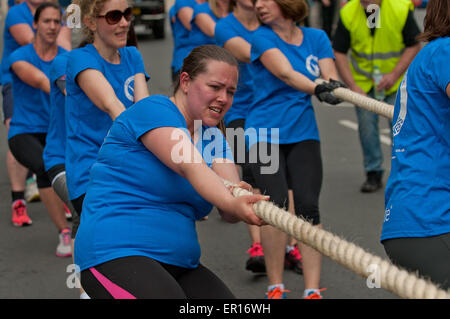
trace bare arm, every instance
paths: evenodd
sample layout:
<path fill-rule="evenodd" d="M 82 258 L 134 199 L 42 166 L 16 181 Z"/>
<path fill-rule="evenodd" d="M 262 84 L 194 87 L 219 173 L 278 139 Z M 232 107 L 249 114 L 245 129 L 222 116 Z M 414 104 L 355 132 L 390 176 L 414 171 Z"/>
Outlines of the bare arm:
<path fill-rule="evenodd" d="M 183 7 L 178 11 L 177 16 L 180 21 L 185 28 L 190 31 L 191 29 L 191 21 L 193 13 L 193 9 L 190 7 Z"/>
<path fill-rule="evenodd" d="M 273 74 L 288 85 L 300 91 L 304 92 L 308 94 L 313 95 L 316 84 L 308 78 L 302 74 L 294 70 L 288 59 L 286 57 L 278 48 L 273 48 L 266 51 L 261 55 L 260 59 L 264 66 Z"/>
<path fill-rule="evenodd" d="M 34 33 L 30 26 L 29 25 L 24 23 L 20 23 L 12 26 L 8 29 L 13 37 L 20 46 L 23 46 L 28 44 L 31 43 L 34 37 Z"/>
<path fill-rule="evenodd" d="M 230 219 L 234 221 L 236 218 L 250 224 L 261 225 L 263 222 L 254 213 L 250 204 L 265 198 L 259 195 L 246 196 L 235 198 L 225 186 L 218 175 L 206 165 L 198 151 L 192 143 L 186 133 L 180 129 L 171 127 L 161 127 L 152 130 L 144 134 L 141 138 L 141 140 L 148 150 L 152 152 L 163 163 L 178 174 L 188 180 L 196 191 L 206 200 L 211 203 L 226 214 L 230 214 Z"/>
<path fill-rule="evenodd" d="M 200 13 L 194 18 L 194 23 L 198 26 L 200 30 L 208 36 L 212 38 L 214 38 L 215 31 L 215 27 L 216 23 L 214 21 L 208 14 L 204 13 Z"/>
<path fill-rule="evenodd" d="M 398 62 L 395 67 L 391 72 L 384 75 L 378 86 L 377 90 L 389 89 L 396 83 L 400 76 L 402 76 L 409 66 L 412 61 L 419 51 L 420 51 L 421 47 L 420 43 L 413 46 L 406 48 L 403 52 Z"/>
<path fill-rule="evenodd" d="M 135 103 L 139 101 L 144 98 L 148 97 L 149 95 L 148 88 L 145 76 L 145 74 L 141 73 L 135 75 L 134 86 L 134 101 Z"/>
<path fill-rule="evenodd" d="M 57 38 L 57 45 L 60 46 L 69 51 L 73 48 L 72 47 L 71 40 L 72 42 L 71 29 L 68 27 L 64 26 L 62 27 L 61 28 L 59 34 Z"/>
<path fill-rule="evenodd" d="M 234 37 L 225 42 L 224 47 L 226 49 L 232 53 L 235 58 L 242 62 L 249 63 L 250 63 L 251 45 L 247 41 L 240 37 Z"/>
<path fill-rule="evenodd" d="M 350 67 L 348 59 L 346 54 L 335 51 L 334 51 L 336 62 L 336 66 L 339 74 L 342 80 L 348 87 L 350 89 L 355 92 L 365 95 L 367 94 L 355 83 Z"/>
<path fill-rule="evenodd" d="M 446 92 L 448 97 L 450 98 L 450 83 L 448 86 L 447 84 Z"/>
<path fill-rule="evenodd" d="M 110 115 L 113 120 L 125 110 L 125 108 L 121 101 L 117 97 L 113 88 L 100 71 L 93 69 L 86 69 L 78 74 L 76 80 L 79 86 L 92 102 L 101 110 Z"/>
<path fill-rule="evenodd" d="M 214 161 L 212 167 L 213 171 L 219 176 L 226 180 L 227 180 L 236 184 L 238 184 L 240 181 L 237 168 L 235 164 L 231 161 L 228 161 L 221 163 Z M 219 212 L 223 219 L 231 223 L 235 223 L 239 221 L 239 219 L 234 216 L 230 216 L 230 215 L 223 212 L 224 211 L 219 210 Z"/>
<path fill-rule="evenodd" d="M 331 58 L 323 58 L 318 61 L 318 63 L 321 73 L 322 77 L 327 81 L 331 79 L 338 80 L 336 65 L 333 59 Z"/>
<path fill-rule="evenodd" d="M 33 65 L 27 62 L 23 61 L 17 61 L 12 64 L 11 68 L 14 73 L 25 83 L 33 87 L 41 90 L 49 94 L 50 92 L 50 82 L 46 75 L 40 70 Z"/>

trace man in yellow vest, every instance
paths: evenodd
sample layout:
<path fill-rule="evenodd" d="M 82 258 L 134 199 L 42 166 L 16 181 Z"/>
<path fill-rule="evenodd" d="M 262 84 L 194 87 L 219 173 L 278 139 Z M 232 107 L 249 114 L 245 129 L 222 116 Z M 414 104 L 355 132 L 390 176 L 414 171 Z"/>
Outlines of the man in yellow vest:
<path fill-rule="evenodd" d="M 353 91 L 379 99 L 393 105 L 395 101 L 396 92 L 407 68 L 421 47 L 415 38 L 420 32 L 413 15 L 414 6 L 410 0 L 351 0 L 340 10 L 340 17 L 333 42 L 333 47 L 338 71 L 343 82 Z M 360 190 L 366 193 L 374 192 L 382 187 L 383 159 L 380 143 L 377 114 L 356 107 L 359 129 L 359 136 L 363 152 L 364 166 L 366 174 L 366 180 Z M 346 55 L 350 48 L 350 56 Z"/>

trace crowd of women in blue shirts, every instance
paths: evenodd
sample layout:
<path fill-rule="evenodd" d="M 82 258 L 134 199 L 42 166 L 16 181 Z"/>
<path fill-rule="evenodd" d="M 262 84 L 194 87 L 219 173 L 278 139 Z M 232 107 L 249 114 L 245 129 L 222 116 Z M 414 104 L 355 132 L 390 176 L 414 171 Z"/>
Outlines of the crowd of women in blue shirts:
<path fill-rule="evenodd" d="M 223 119 L 227 128 L 267 132 L 247 136 L 243 163 L 243 187 L 257 189 L 281 208 L 289 203 L 288 191 L 292 191 L 295 214 L 320 227 L 319 198 L 322 181 L 322 165 L 319 134 L 311 100 L 313 94 L 322 102 L 337 104 L 342 102 L 332 94 L 333 89 L 345 86 L 339 82 L 330 41 L 324 31 L 299 26 L 308 13 L 307 1 L 243 0 L 176 0 L 169 13 L 174 42 L 171 70 L 175 88 L 173 97 L 149 96 L 147 85 L 149 78 L 140 52 L 130 44 L 129 31 L 132 14 L 127 0 L 76 0 L 81 10 L 85 40 L 78 48 L 68 51 L 58 46 L 57 39 L 63 16 L 58 5 L 45 2 L 27 22 L 36 33 L 32 43 L 15 49 L 3 57 L 2 69 L 12 71 L 14 107 L 8 138 L 11 150 L 19 162 L 36 173 L 44 204 L 59 230 L 67 230 L 61 208 L 64 201 L 78 214 L 71 232 L 75 240 L 74 257 L 81 270 L 82 285 L 91 297 L 205 297 L 232 298 L 232 293 L 211 272 L 199 263 L 200 254 L 194 223 L 208 214 L 214 204 L 229 221 L 243 220 L 249 224 L 253 244 L 261 242 L 269 284 L 266 298 L 285 298 L 288 291 L 282 282 L 287 253 L 300 247 L 305 285 L 304 298 L 320 298 L 321 255 L 306 245 L 289 246 L 286 234 L 258 220 L 248 203 L 267 198 L 261 196 L 235 200 L 223 195 L 238 212 L 230 215 L 229 206 L 216 196 L 226 190 L 217 176 L 240 182 L 229 163 L 238 158 L 237 149 L 229 146 L 219 131 L 207 131 Z M 181 128 L 197 150 L 212 149 L 212 154 L 202 153 L 204 167 L 189 168 L 177 166 L 166 159 L 167 150 L 157 142 L 169 137 L 163 127 Z M 267 163 L 258 156 L 260 148 L 273 149 L 276 144 L 278 169 L 275 173 L 263 174 Z M 212 175 L 209 189 L 199 182 L 198 173 L 211 174 L 207 167 L 211 168 L 217 175 Z M 214 103 L 199 115 L 195 108 L 210 96 L 217 95 Z M 206 131 L 221 138 L 214 139 L 196 142 L 196 131 L 203 135 Z M 330 82 L 318 85 L 313 81 L 320 77 Z M 206 121 L 199 127 L 194 125 L 196 119 Z M 26 11 L 26 1 L 16 7 Z M 226 160 L 224 165 L 215 164 L 216 159 Z M 448 78 L 438 80 L 443 85 L 448 84 Z M 278 127 L 276 132 L 260 130 Z M 167 288 L 163 293 L 157 283 Z M 145 289 L 144 282 L 154 286 Z M 131 278 L 131 273 L 141 275 Z"/>

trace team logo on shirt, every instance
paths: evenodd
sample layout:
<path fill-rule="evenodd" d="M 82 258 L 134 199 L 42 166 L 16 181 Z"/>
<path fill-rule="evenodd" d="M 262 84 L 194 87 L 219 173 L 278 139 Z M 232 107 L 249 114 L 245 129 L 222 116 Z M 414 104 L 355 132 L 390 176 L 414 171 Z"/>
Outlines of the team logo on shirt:
<path fill-rule="evenodd" d="M 126 97 L 132 102 L 134 102 L 134 82 L 135 76 L 133 75 L 126 80 L 124 86 L 124 92 Z"/>
<path fill-rule="evenodd" d="M 319 77 L 320 75 L 320 69 L 318 63 L 318 59 L 317 57 L 313 55 L 309 55 L 307 59 L 306 60 L 306 67 L 309 72 L 314 76 Z"/>

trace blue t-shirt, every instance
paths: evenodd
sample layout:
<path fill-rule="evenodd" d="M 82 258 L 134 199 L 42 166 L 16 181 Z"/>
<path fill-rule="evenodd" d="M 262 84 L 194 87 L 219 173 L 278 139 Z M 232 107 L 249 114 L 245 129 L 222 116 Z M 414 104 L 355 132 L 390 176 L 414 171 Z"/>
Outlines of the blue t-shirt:
<path fill-rule="evenodd" d="M 232 106 L 226 114 L 224 118 L 225 124 L 227 125 L 232 121 L 238 119 L 245 119 L 247 115 L 249 106 L 251 105 L 253 98 L 253 76 L 250 70 L 250 64 L 242 62 L 239 62 L 239 80 L 236 93 L 235 93 Z M 226 17 L 219 20 L 216 25 L 215 30 L 215 38 L 217 45 L 222 46 L 229 40 L 236 37 L 240 37 L 250 43 L 254 32 L 245 28 L 240 21 L 236 19 L 235 15 L 232 13 Z"/>
<path fill-rule="evenodd" d="M 210 37 L 204 33 L 200 29 L 194 22 L 194 21 L 198 14 L 208 14 L 216 23 L 219 19 L 215 15 L 211 9 L 208 2 L 203 2 L 205 3 L 195 5 L 193 15 L 191 21 L 191 31 L 189 34 L 189 41 L 193 48 L 201 45 L 212 44 L 216 44 L 214 38 Z"/>
<path fill-rule="evenodd" d="M 59 79 L 65 79 L 67 61 L 69 52 L 56 57 L 53 62 L 50 69 L 50 83 L 51 87 L 50 96 L 49 124 L 43 156 L 45 168 L 46 172 L 56 165 L 65 164 L 66 125 L 65 124 L 65 96 L 55 82 Z"/>
<path fill-rule="evenodd" d="M 193 8 L 197 4 L 195 0 L 176 0 L 175 3 L 169 12 L 173 36 L 174 45 L 172 61 L 172 68 L 173 72 L 177 72 L 181 69 L 183 62 L 184 58 L 188 56 L 190 52 L 194 47 L 192 43 L 189 41 L 189 37 L 190 31 L 186 29 L 177 17 L 178 12 L 183 8 L 188 7 Z M 176 22 L 172 23 L 172 18 L 175 17 L 175 21 Z"/>
<path fill-rule="evenodd" d="M 70 52 L 67 63 L 66 86 L 66 131 L 67 135 L 66 144 L 66 169 L 67 183 L 70 199 L 76 199 L 85 193 L 89 178 L 89 170 L 96 159 L 97 153 L 112 123 L 111 117 L 92 103 L 75 81 L 78 74 L 87 69 L 94 69 L 100 71 L 108 81 L 114 90 L 117 97 L 127 109 L 134 103 L 134 76 L 142 72 L 147 76 L 141 54 L 135 47 L 127 47 L 118 49 L 122 60 L 120 64 L 112 64 L 103 59 L 91 43 L 83 48 L 76 49 Z"/>
<path fill-rule="evenodd" d="M 262 26 L 254 32 L 252 40 L 251 54 L 253 81 L 253 103 L 250 108 L 246 121 L 246 130 L 253 127 L 255 131 L 249 129 L 249 147 L 258 142 L 267 142 L 277 144 L 285 144 L 294 143 L 306 140 L 320 140 L 310 95 L 295 89 L 280 80 L 266 69 L 259 59 L 264 52 L 273 48 L 277 48 L 286 56 L 293 68 L 313 81 L 320 76 L 318 61 L 324 58 L 334 58 L 331 45 L 325 32 L 314 28 L 301 27 L 303 34 L 303 40 L 300 46 L 290 44 L 281 39 L 272 29 L 266 26 Z M 278 128 L 279 136 L 272 136 L 272 133 L 276 134 L 276 129 L 272 132 L 272 128 Z"/>
<path fill-rule="evenodd" d="M 385 216 L 380 240 L 403 237 L 428 237 L 450 232 L 450 100 L 446 93 L 446 89 L 450 83 L 450 36 L 432 41 L 419 52 L 409 67 L 398 90 L 393 119 L 393 137 L 391 171 L 385 193 Z"/>
<path fill-rule="evenodd" d="M 1 66 L 1 76 L 2 84 L 12 83 L 12 75 L 9 69 L 8 59 L 11 54 L 20 47 L 20 46 L 11 34 L 9 30 L 12 26 L 19 24 L 27 24 L 35 31 L 33 27 L 33 16 L 26 2 L 24 2 L 18 5 L 15 5 L 9 9 L 6 17 L 3 38 L 3 52 Z"/>
<path fill-rule="evenodd" d="M 75 262 L 82 270 L 116 258 L 134 255 L 147 256 L 161 262 L 187 268 L 197 267 L 200 257 L 200 250 L 195 225 L 195 221 L 209 214 L 213 206 L 199 195 L 188 181 L 169 168 L 144 146 L 140 138 L 153 129 L 161 127 L 177 127 L 187 132 L 186 120 L 167 96 L 155 95 L 140 101 L 122 113 L 113 124 L 99 152 L 97 162 L 92 166 L 91 178 L 84 202 L 80 226 L 75 241 Z M 198 140 L 196 147 L 201 153 L 207 165 L 211 167 L 213 160 L 217 158 L 226 158 L 232 161 L 231 151 L 221 132 L 216 128 L 202 127 L 203 137 Z"/>
<path fill-rule="evenodd" d="M 8 139 L 16 135 L 24 133 L 46 133 L 48 129 L 49 119 L 49 112 L 50 98 L 48 94 L 41 90 L 33 87 L 24 82 L 12 71 L 13 81 L 13 88 L 14 110 L 10 124 L 10 128 L 8 134 Z M 24 61 L 29 63 L 44 73 L 48 78 L 50 75 L 50 68 L 53 61 L 43 61 L 37 54 L 32 43 L 22 47 L 12 53 L 9 58 L 9 68 L 14 63 L 20 61 Z M 60 47 L 58 49 L 58 55 L 68 51 Z"/>

